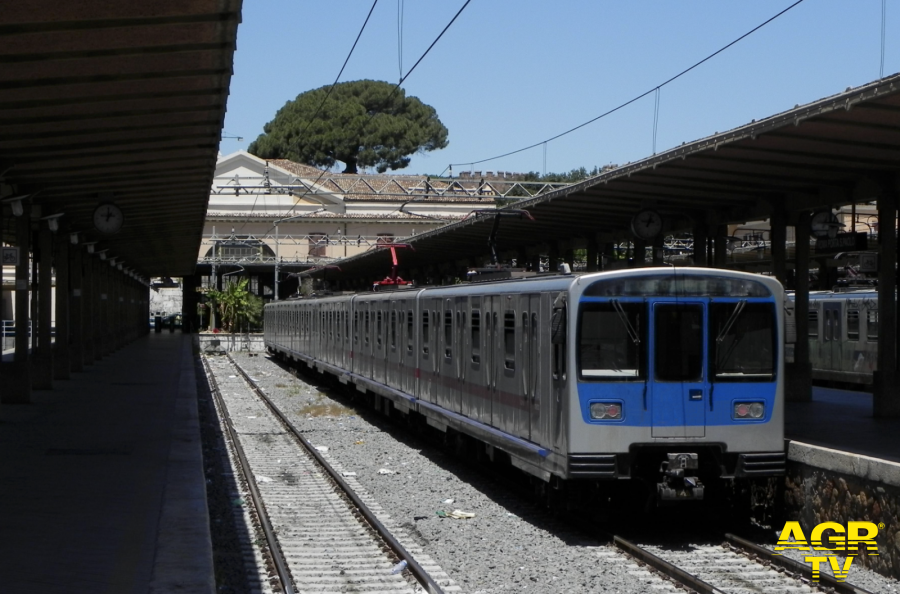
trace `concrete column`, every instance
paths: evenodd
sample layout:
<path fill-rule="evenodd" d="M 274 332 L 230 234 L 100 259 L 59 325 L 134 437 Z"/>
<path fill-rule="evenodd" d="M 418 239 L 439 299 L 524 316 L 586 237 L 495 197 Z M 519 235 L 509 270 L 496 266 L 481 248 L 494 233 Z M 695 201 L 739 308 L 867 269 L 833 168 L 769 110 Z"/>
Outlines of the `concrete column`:
<path fill-rule="evenodd" d="M 772 270 L 774 277 L 784 285 L 787 281 L 786 254 L 786 217 L 783 207 L 779 205 L 775 205 L 770 221 L 771 254 L 772 258 Z"/>
<path fill-rule="evenodd" d="M 608 240 L 603 246 L 602 255 L 607 257 L 605 265 L 601 257 L 601 268 L 604 270 L 611 268 L 613 263 L 617 260 L 616 244 L 615 240 Z"/>
<path fill-rule="evenodd" d="M 727 268 L 727 254 L 728 232 L 727 225 L 717 225 L 714 238 L 714 257 L 713 261 L 716 268 Z"/>
<path fill-rule="evenodd" d="M 548 264 L 549 272 L 554 273 L 558 272 L 559 258 L 559 251 L 558 247 L 557 242 L 550 242 L 548 254 Z"/>
<path fill-rule="evenodd" d="M 662 265 L 664 262 L 664 247 L 665 237 L 662 232 L 652 239 L 652 263 L 655 265 Z"/>
<path fill-rule="evenodd" d="M 82 329 L 83 365 L 91 365 L 97 358 L 95 340 L 95 320 L 96 302 L 98 298 L 94 262 L 95 258 L 84 252 L 81 256 L 83 281 L 82 282 L 83 293 L 82 302 Z"/>
<path fill-rule="evenodd" d="M 707 256 L 708 230 L 706 223 L 699 221 L 695 221 L 692 228 L 693 238 L 693 265 L 699 267 L 704 267 L 708 265 Z"/>
<path fill-rule="evenodd" d="M 897 277 L 896 269 L 897 259 L 897 239 L 895 227 L 898 203 L 898 196 L 894 191 L 882 193 L 878 198 L 879 244 L 880 260 L 878 275 L 878 315 L 879 323 L 877 371 L 875 372 L 873 390 L 873 410 L 875 418 L 893 418 L 900 417 L 900 392 L 897 388 L 898 370 L 896 297 Z"/>
<path fill-rule="evenodd" d="M 645 240 L 639 239 L 633 239 L 633 247 L 632 260 L 634 266 L 642 266 L 646 261 L 646 248 L 647 244 Z"/>
<path fill-rule="evenodd" d="M 586 240 L 586 255 L 587 261 L 586 272 L 595 272 L 599 270 L 598 262 L 599 254 L 599 244 L 595 236 L 589 236 Z"/>
<path fill-rule="evenodd" d="M 109 277 L 110 267 L 107 260 L 98 261 L 98 273 L 100 284 L 100 309 L 99 324 L 97 329 L 98 333 L 99 352 L 102 357 L 108 356 L 113 350 L 109 341 L 109 334 L 108 330 L 111 323 L 110 302 L 111 304 Z"/>
<path fill-rule="evenodd" d="M 84 342 L 83 307 L 84 301 L 83 290 L 84 282 L 82 250 L 78 248 L 69 250 L 70 257 L 69 274 L 70 291 L 69 310 L 69 324 L 70 344 L 69 348 L 70 368 L 71 372 L 82 372 L 84 365 Z"/>
<path fill-rule="evenodd" d="M 95 291 L 95 304 L 91 322 L 91 328 L 93 333 L 94 343 L 94 356 L 95 360 L 100 360 L 107 354 L 104 343 L 104 326 L 107 298 L 104 280 L 104 275 L 105 261 L 95 258 L 92 263 Z"/>
<path fill-rule="evenodd" d="M 31 377 L 28 339 L 29 325 L 29 262 L 31 227 L 30 216 L 30 202 L 25 199 L 23 206 L 26 213 L 15 219 L 16 231 L 16 245 L 19 249 L 19 258 L 15 274 L 15 293 L 14 300 L 16 316 L 15 328 L 16 332 L 14 357 L 11 363 L 3 364 L 3 389 L 0 393 L 0 404 L 27 404 L 31 402 Z"/>
<path fill-rule="evenodd" d="M 795 229 L 796 240 L 795 269 L 795 304 L 796 342 L 794 346 L 794 362 L 786 364 L 786 401 L 811 401 L 812 391 L 809 340 L 809 296 L 810 228 L 811 212 L 803 212 L 799 216 Z"/>
<path fill-rule="evenodd" d="M 53 379 L 58 380 L 70 379 L 70 344 L 71 340 L 70 331 L 70 290 L 69 257 L 69 235 L 65 232 L 56 237 L 56 251 L 54 261 L 56 276 L 56 289 L 55 293 L 56 307 L 56 339 L 53 351 Z"/>
<path fill-rule="evenodd" d="M 39 261 L 37 295 L 38 309 L 38 317 L 37 333 L 38 339 L 37 348 L 33 350 L 33 365 L 32 388 L 36 390 L 48 390 L 53 388 L 53 350 L 51 340 L 51 329 L 53 313 L 52 302 L 52 287 L 53 235 L 45 223 L 38 233 L 38 241 Z"/>
<path fill-rule="evenodd" d="M 190 333 L 197 332 L 199 327 L 199 321 L 197 318 L 197 310 L 200 294 L 196 291 L 199 284 L 199 277 L 196 275 L 187 276 L 182 279 L 183 296 L 182 301 L 182 329 L 183 333 Z"/>

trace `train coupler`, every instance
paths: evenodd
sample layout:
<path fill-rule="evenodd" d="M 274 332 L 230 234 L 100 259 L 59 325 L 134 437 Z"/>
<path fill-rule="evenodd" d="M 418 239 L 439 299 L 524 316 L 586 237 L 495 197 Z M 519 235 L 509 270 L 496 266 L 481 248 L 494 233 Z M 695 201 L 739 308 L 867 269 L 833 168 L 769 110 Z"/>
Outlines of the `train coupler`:
<path fill-rule="evenodd" d="M 667 460 L 661 463 L 660 470 L 664 477 L 663 481 L 657 484 L 657 496 L 660 501 L 671 501 L 702 500 L 704 496 L 704 487 L 698 477 L 689 475 L 685 472 L 691 470 L 696 471 L 699 467 L 698 453 L 671 453 L 667 455 Z"/>

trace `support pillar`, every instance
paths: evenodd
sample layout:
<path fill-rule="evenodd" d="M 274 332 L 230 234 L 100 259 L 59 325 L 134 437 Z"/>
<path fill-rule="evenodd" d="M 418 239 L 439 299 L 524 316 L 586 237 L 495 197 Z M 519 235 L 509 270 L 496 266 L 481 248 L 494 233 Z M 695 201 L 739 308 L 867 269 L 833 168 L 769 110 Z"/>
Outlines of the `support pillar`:
<path fill-rule="evenodd" d="M 717 225 L 714 238 L 714 267 L 719 268 L 727 268 L 727 255 L 728 233 L 727 225 Z"/>
<path fill-rule="evenodd" d="M 775 278 L 785 286 L 787 280 L 786 253 L 786 218 L 784 210 L 781 205 L 775 205 L 770 221 L 771 254 L 772 258 L 772 272 Z"/>
<path fill-rule="evenodd" d="M 198 331 L 199 325 L 197 318 L 197 311 L 200 295 L 197 290 L 199 283 L 199 278 L 195 275 L 187 276 L 182 279 L 182 288 L 183 292 L 182 303 L 182 333 L 189 333 Z"/>
<path fill-rule="evenodd" d="M 36 390 L 49 390 L 53 388 L 53 350 L 51 340 L 51 330 L 53 313 L 52 302 L 52 266 L 53 236 L 50 230 L 44 224 L 38 233 L 38 243 L 39 259 L 37 295 L 37 347 L 33 349 L 33 365 L 32 388 Z"/>
<path fill-rule="evenodd" d="M 556 242 L 550 242 L 548 253 L 548 271 L 555 274 L 558 270 L 559 260 L 559 252 L 558 247 Z"/>
<path fill-rule="evenodd" d="M 637 267 L 645 264 L 646 260 L 646 248 L 647 244 L 645 240 L 641 239 L 633 239 L 633 250 L 632 259 L 633 265 Z"/>
<path fill-rule="evenodd" d="M 809 298 L 810 228 L 811 212 L 803 212 L 799 216 L 795 229 L 796 242 L 795 265 L 795 306 L 794 315 L 796 331 L 796 342 L 794 346 L 794 363 L 786 363 L 786 401 L 812 401 L 811 367 L 809 341 Z"/>
<path fill-rule="evenodd" d="M 84 365 L 84 344 L 83 305 L 84 301 L 83 294 L 83 263 L 82 250 L 77 248 L 69 250 L 70 255 L 69 276 L 70 287 L 69 318 L 70 348 L 69 346 L 70 368 L 71 372 L 82 372 Z"/>
<path fill-rule="evenodd" d="M 693 240 L 693 265 L 697 267 L 704 267 L 708 265 L 707 258 L 708 228 L 704 222 L 699 221 L 695 221 L 692 228 Z"/>
<path fill-rule="evenodd" d="M 54 264 L 56 275 L 55 307 L 56 329 L 56 338 L 53 350 L 53 380 L 70 380 L 70 370 L 71 366 L 70 355 L 70 321 L 71 317 L 69 260 L 69 238 L 67 233 L 62 233 L 62 237 L 57 237 Z"/>
<path fill-rule="evenodd" d="M 657 266 L 664 264 L 664 249 L 665 237 L 662 232 L 653 238 L 652 245 L 652 263 Z"/>
<path fill-rule="evenodd" d="M 0 404 L 29 404 L 31 400 L 31 373 L 29 361 L 29 313 L 30 309 L 29 296 L 29 261 L 31 229 L 30 214 L 31 209 L 29 200 L 25 200 L 23 206 L 25 213 L 15 219 L 16 229 L 16 245 L 19 249 L 19 258 L 15 273 L 15 292 L 14 301 L 16 318 L 15 322 L 15 350 L 12 362 L 3 364 L 3 389 L 0 393 Z"/>
<path fill-rule="evenodd" d="M 877 205 L 879 226 L 878 233 L 880 260 L 878 275 L 878 316 L 879 324 L 877 366 L 873 380 L 873 413 L 876 418 L 900 418 L 900 392 L 897 388 L 898 374 L 898 366 L 896 297 L 897 277 L 896 269 L 897 253 L 896 219 L 898 203 L 897 193 L 890 191 L 879 196 Z"/>
<path fill-rule="evenodd" d="M 595 272 L 599 270 L 598 264 L 599 250 L 599 245 L 596 236 L 589 236 L 586 241 L 586 259 L 587 257 L 586 268 L 586 272 Z"/>

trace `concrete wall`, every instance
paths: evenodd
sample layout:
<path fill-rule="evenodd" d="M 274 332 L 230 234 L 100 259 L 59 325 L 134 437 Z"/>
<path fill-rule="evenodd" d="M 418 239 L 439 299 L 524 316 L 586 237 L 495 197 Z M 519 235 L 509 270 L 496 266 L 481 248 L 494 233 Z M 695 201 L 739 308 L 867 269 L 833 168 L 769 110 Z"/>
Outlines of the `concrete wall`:
<path fill-rule="evenodd" d="M 239 351 L 262 352 L 265 350 L 263 334 L 232 334 L 223 332 L 214 334 L 210 333 L 197 334 L 195 337 L 201 353 L 219 353 Z"/>
<path fill-rule="evenodd" d="M 878 525 L 878 556 L 867 556 L 863 552 L 855 562 L 887 576 L 900 579 L 900 464 L 792 441 L 788 447 L 788 459 L 785 499 L 787 519 L 799 521 L 808 538 L 813 527 L 821 522 L 832 521 L 845 526 L 848 521 L 869 521 Z"/>

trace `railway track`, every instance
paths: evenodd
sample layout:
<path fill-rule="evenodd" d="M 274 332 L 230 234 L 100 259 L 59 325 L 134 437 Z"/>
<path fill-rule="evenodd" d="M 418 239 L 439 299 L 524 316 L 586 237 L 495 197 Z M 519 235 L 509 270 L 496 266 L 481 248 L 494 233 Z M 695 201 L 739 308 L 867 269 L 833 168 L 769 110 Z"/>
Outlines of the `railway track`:
<path fill-rule="evenodd" d="M 867 591 L 846 582 L 839 582 L 829 575 L 821 573 L 818 583 L 812 581 L 812 574 L 809 566 L 778 555 L 741 538 L 728 534 L 725 542 L 719 545 L 701 545 L 675 549 L 661 546 L 639 545 L 618 536 L 613 537 L 615 545 L 629 555 L 691 590 L 704 594 L 743 594 L 754 593 L 777 594 L 795 594 L 819 592 L 832 592 L 842 594 L 871 594 Z"/>
<path fill-rule="evenodd" d="M 353 479 L 345 479 L 313 445 L 295 430 L 289 420 L 269 402 L 265 395 L 231 358 L 203 359 L 213 394 L 239 461 L 260 528 L 265 536 L 267 562 L 271 562 L 270 579 L 273 590 L 288 593 L 307 591 L 415 593 L 424 591 L 435 594 L 459 590 L 439 567 L 418 550 L 408 551 L 386 525 L 390 518 L 362 493 Z"/>

